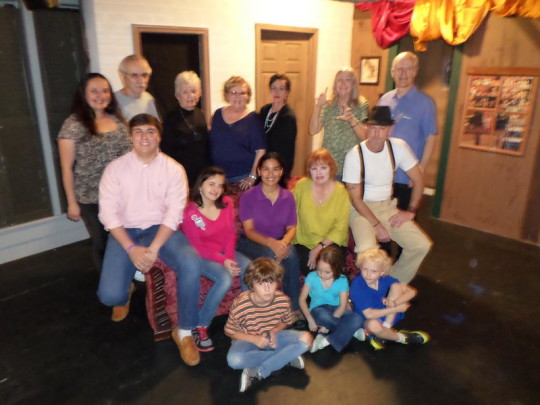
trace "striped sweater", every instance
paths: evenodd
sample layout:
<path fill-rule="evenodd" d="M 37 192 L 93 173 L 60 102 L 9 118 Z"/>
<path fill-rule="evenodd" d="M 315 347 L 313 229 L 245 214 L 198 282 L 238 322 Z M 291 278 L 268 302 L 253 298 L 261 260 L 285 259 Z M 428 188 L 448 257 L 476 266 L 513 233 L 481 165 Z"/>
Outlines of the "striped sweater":
<path fill-rule="evenodd" d="M 273 300 L 269 305 L 262 307 L 255 304 L 250 297 L 250 291 L 249 290 L 240 294 L 234 301 L 230 309 L 229 316 L 225 326 L 225 333 L 232 335 L 239 332 L 254 335 L 262 335 L 269 331 L 281 322 L 287 325 L 293 324 L 294 319 L 290 299 L 282 292 L 277 290 Z"/>

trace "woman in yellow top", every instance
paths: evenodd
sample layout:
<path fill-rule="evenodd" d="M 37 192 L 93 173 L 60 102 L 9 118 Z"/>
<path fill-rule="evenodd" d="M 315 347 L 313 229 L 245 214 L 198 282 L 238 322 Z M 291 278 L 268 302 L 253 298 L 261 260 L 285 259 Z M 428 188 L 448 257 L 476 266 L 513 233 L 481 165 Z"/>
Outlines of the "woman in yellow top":
<path fill-rule="evenodd" d="M 342 248 L 344 254 L 348 241 L 348 224 L 350 205 L 349 197 L 344 185 L 334 179 L 337 169 L 336 163 L 329 151 L 324 148 L 313 152 L 307 161 L 306 167 L 309 177 L 301 179 L 296 185 L 293 192 L 295 197 L 298 217 L 297 231 L 294 242 L 299 258 L 301 271 L 305 275 L 316 267 L 317 256 L 324 247 L 335 244 Z"/>

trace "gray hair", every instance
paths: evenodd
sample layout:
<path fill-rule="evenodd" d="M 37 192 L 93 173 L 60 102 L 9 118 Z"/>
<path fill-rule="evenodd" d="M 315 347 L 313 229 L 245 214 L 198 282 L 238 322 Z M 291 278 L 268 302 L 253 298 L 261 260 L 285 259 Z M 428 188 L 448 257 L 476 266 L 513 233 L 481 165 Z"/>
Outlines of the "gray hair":
<path fill-rule="evenodd" d="M 140 55 L 134 54 L 133 55 L 129 55 L 124 58 L 120 63 L 118 69 L 120 73 L 122 73 L 126 72 L 127 65 L 130 63 L 135 62 L 141 61 L 147 64 L 149 68 L 151 74 L 152 70 L 150 64 L 149 64 L 147 59 Z"/>
<path fill-rule="evenodd" d="M 201 81 L 197 74 L 193 71 L 183 71 L 177 75 L 174 82 L 175 90 L 175 94 L 179 92 L 182 87 L 187 85 L 191 85 L 195 87 L 201 92 Z"/>
<path fill-rule="evenodd" d="M 402 60 L 407 59 L 411 59 L 413 62 L 416 71 L 419 67 L 419 60 L 417 55 L 412 52 L 406 51 L 408 52 L 402 52 L 400 53 L 393 59 L 391 69 L 394 70 L 396 65 Z"/>

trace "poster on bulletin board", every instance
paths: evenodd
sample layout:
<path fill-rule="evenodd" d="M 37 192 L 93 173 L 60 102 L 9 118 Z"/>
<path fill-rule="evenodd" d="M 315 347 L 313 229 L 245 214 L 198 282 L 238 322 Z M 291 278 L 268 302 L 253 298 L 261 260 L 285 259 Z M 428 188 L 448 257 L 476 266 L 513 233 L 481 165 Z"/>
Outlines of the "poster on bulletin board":
<path fill-rule="evenodd" d="M 540 69 L 526 68 L 471 68 L 467 70 L 468 76 L 465 105 L 459 147 L 522 156 L 525 152 L 529 132 L 536 98 Z"/>

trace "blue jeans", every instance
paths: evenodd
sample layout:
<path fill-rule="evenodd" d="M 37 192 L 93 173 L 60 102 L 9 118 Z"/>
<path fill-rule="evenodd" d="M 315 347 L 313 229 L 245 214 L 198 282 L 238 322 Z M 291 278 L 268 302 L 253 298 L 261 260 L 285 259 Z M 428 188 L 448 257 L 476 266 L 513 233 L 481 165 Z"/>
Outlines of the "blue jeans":
<path fill-rule="evenodd" d="M 227 355 L 227 361 L 229 366 L 234 369 L 257 368 L 260 375 L 264 378 L 268 377 L 273 371 L 279 370 L 306 351 L 308 347 L 306 343 L 300 339 L 304 332 L 289 330 L 283 330 L 276 335 L 276 341 L 277 345 L 275 349 L 261 349 L 255 345 L 245 341 L 237 340 L 233 342 Z"/>
<path fill-rule="evenodd" d="M 197 325 L 208 327 L 210 324 L 220 304 L 232 285 L 232 278 L 229 272 L 219 263 L 205 259 L 202 259 L 201 275 L 214 282 L 213 283 L 212 287 L 208 290 L 206 298 L 199 313 Z M 237 251 L 235 259 L 241 269 L 241 274 L 243 274 L 250 261 L 247 257 Z"/>
<path fill-rule="evenodd" d="M 176 273 L 179 328 L 184 329 L 192 329 L 198 325 L 199 317 L 199 310 L 198 305 L 200 290 L 200 279 L 202 272 L 202 260 L 195 250 L 191 246 L 182 232 L 175 231 L 161 248 L 158 257 Z M 124 249 L 110 234 L 106 248 L 97 296 L 104 305 L 111 306 L 125 305 L 128 301 L 130 285 L 136 269 Z M 158 231 L 159 224 L 146 229 L 132 228 L 126 228 L 127 233 L 136 245 L 149 246 Z"/>
<path fill-rule="evenodd" d="M 298 310 L 299 306 L 298 302 L 300 291 L 300 283 L 299 260 L 294 245 L 289 245 L 289 255 L 280 262 L 285 271 L 283 281 L 283 291 L 291 299 L 293 310 Z M 243 235 L 242 235 L 237 244 L 237 249 L 251 259 L 255 259 L 259 257 L 263 257 L 276 258 L 273 252 L 269 247 L 263 246 L 252 241 Z M 243 283 L 243 277 L 244 273 L 243 272 L 241 278 L 243 292 L 249 288 Z"/>
<path fill-rule="evenodd" d="M 319 326 L 323 326 L 330 330 L 330 334 L 327 335 L 327 339 L 337 352 L 341 352 L 349 342 L 357 330 L 361 328 L 364 322 L 364 317 L 347 309 L 340 318 L 333 317 L 333 314 L 338 307 L 330 305 L 321 305 L 310 310 L 311 314 Z"/>

